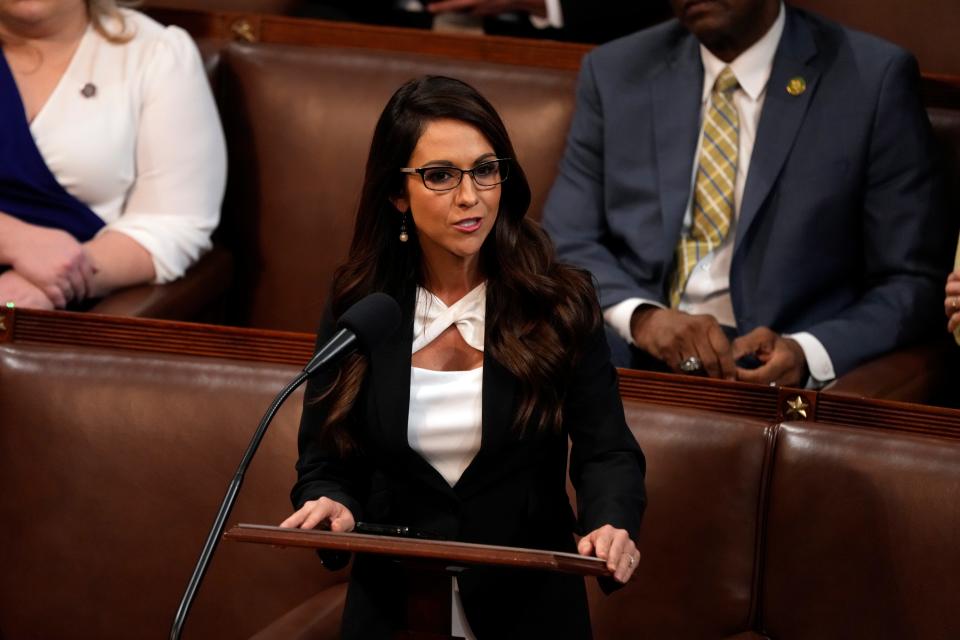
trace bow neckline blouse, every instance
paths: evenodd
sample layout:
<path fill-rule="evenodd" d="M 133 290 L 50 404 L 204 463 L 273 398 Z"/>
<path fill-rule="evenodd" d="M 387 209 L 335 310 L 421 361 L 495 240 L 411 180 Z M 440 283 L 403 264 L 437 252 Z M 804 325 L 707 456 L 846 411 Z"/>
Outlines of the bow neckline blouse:
<path fill-rule="evenodd" d="M 412 346 L 412 354 L 427 346 L 449 327 L 455 326 L 466 343 L 479 351 L 484 351 L 486 285 L 485 281 L 473 289 L 456 302 L 448 306 L 437 296 L 423 287 L 418 287 L 414 320 L 414 338 Z"/>

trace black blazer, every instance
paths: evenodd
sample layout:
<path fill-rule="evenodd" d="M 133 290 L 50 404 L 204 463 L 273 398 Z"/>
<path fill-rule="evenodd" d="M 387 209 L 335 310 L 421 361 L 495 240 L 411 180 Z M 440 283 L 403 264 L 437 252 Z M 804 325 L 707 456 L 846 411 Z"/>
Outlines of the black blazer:
<path fill-rule="evenodd" d="M 485 353 L 482 398 L 482 436 L 481 449 L 452 489 L 437 471 L 408 445 L 407 436 L 414 304 L 408 303 L 397 337 L 370 354 L 367 378 L 348 422 L 363 452 L 343 459 L 316 441 L 324 416 L 324 408 L 311 400 L 330 382 L 332 373 L 308 384 L 299 440 L 298 480 L 291 495 L 295 507 L 324 495 L 347 506 L 358 520 L 405 525 L 462 541 L 576 552 L 573 532 L 586 533 L 607 523 L 628 530 L 635 541 L 645 503 L 643 454 L 626 425 L 616 377 L 602 328 L 584 338 L 583 356 L 568 376 L 562 433 L 518 435 L 513 427 L 519 384 L 498 362 Z M 470 569 L 459 577 L 461 596 L 468 621 L 479 638 L 546 637 L 583 638 L 591 637 L 584 582 L 577 576 L 503 570 Z M 343 621 L 343 638 L 385 638 L 403 619 L 398 594 L 405 592 L 403 574 L 390 562 L 366 555 L 354 561 Z M 579 528 L 565 492 L 569 435 L 571 442 L 570 477 L 577 490 Z M 318 335 L 320 344 L 333 332 L 330 323 Z"/>

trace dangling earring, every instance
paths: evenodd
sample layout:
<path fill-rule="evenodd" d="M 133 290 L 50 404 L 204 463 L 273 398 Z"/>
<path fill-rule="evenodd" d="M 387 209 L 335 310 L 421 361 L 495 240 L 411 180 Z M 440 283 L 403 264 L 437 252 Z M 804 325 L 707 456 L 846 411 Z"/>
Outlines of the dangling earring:
<path fill-rule="evenodd" d="M 407 213 L 405 210 L 401 215 L 401 221 L 399 239 L 400 242 L 405 243 L 409 240 L 409 236 L 407 230 Z"/>

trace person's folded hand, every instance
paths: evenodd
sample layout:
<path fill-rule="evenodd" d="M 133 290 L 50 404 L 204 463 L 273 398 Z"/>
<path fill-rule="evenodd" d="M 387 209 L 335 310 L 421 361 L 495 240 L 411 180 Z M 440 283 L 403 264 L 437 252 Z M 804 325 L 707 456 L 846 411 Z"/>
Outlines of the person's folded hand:
<path fill-rule="evenodd" d="M 636 346 L 662 361 L 676 373 L 692 373 L 691 367 L 683 368 L 685 362 L 700 363 L 708 376 L 734 380 L 736 373 L 733 354 L 730 343 L 716 319 L 709 315 L 693 315 L 672 309 L 663 309 L 651 306 L 641 306 L 634 313 L 631 322 L 631 330 Z"/>
<path fill-rule="evenodd" d="M 737 379 L 742 381 L 787 386 L 802 386 L 808 375 L 807 364 L 803 350 L 795 340 L 783 337 L 766 327 L 759 327 L 748 333 L 733 340 L 733 355 L 737 360 L 749 355 L 755 356 L 762 364 L 754 369 L 737 368 Z"/>
<path fill-rule="evenodd" d="M 952 272 L 948 277 L 945 289 L 946 298 L 945 296 L 944 307 L 945 313 L 948 318 L 948 331 L 952 333 L 960 326 L 960 270 Z"/>
<path fill-rule="evenodd" d="M 0 305 L 11 303 L 17 307 L 48 310 L 55 309 L 53 302 L 37 287 L 21 276 L 14 270 L 9 270 L 0 274 Z"/>
<path fill-rule="evenodd" d="M 18 247 L 11 261 L 12 268 L 39 289 L 57 308 L 63 308 L 71 301 L 84 299 L 92 287 L 93 267 L 82 245 L 66 231 L 29 225 L 24 225 L 17 230 L 17 238 L 12 245 Z"/>

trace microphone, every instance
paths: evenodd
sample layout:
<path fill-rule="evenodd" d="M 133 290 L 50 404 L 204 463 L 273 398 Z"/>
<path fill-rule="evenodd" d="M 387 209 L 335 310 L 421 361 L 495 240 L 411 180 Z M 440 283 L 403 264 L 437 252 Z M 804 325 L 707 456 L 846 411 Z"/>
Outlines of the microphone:
<path fill-rule="evenodd" d="M 360 300 L 348 309 L 338 321 L 339 331 L 320 348 L 303 370 L 309 376 L 357 349 L 369 352 L 370 348 L 390 336 L 399 324 L 400 318 L 399 306 L 389 295 L 382 293 L 373 293 Z"/>
<path fill-rule="evenodd" d="M 216 516 L 175 616 L 170 635 L 171 640 L 179 640 L 184 622 L 222 534 L 227 519 L 234 505 L 247 470 L 271 421 L 285 400 L 312 375 L 332 365 L 359 348 L 367 353 L 393 335 L 400 323 L 400 310 L 398 305 L 389 295 L 382 293 L 373 293 L 358 301 L 345 312 L 337 323 L 339 330 L 318 351 L 298 375 L 279 392 L 264 415 L 245 452 Z"/>

